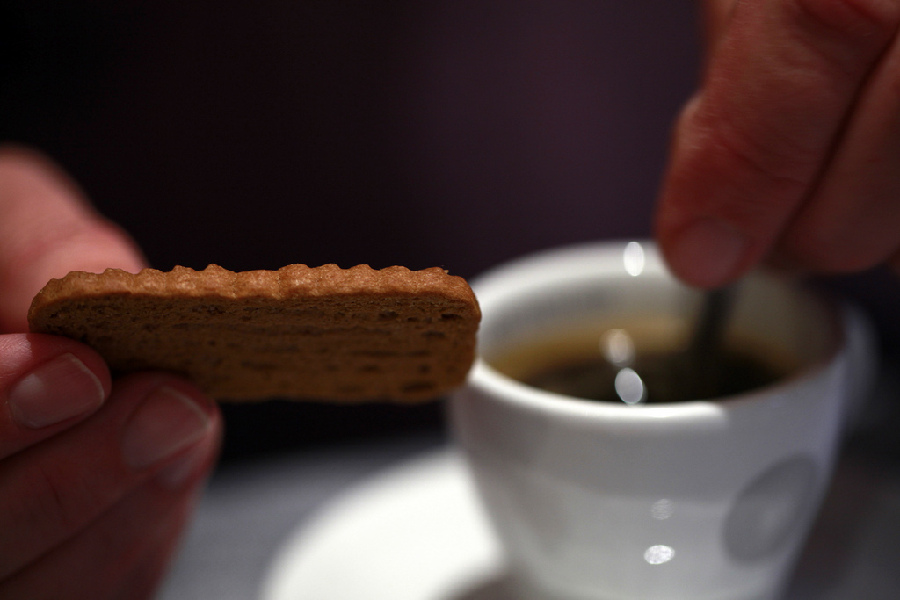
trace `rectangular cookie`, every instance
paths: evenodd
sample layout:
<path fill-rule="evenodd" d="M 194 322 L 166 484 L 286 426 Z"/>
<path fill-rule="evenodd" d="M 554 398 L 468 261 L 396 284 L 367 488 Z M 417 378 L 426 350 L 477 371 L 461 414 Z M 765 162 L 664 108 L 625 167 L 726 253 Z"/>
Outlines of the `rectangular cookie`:
<path fill-rule="evenodd" d="M 474 358 L 476 333 L 481 315 L 475 296 L 465 280 L 437 268 L 415 271 L 399 266 L 376 270 L 364 264 L 353 267 L 291 265 L 275 271 L 232 272 L 212 264 L 201 272 L 179 266 L 169 272 L 146 269 L 137 274 L 112 269 L 100 274 L 73 272 L 61 279 L 52 280 L 35 297 L 28 315 L 31 331 L 75 338 L 98 350 L 115 373 L 162 369 L 188 377 L 215 399 L 258 400 L 269 398 L 304 398 L 344 401 L 379 400 L 416 401 L 436 397 L 463 383 Z"/>

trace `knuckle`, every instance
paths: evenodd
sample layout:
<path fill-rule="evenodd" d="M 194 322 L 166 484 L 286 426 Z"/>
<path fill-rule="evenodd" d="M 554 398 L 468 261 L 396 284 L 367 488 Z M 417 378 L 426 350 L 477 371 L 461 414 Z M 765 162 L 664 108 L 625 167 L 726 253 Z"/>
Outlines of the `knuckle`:
<path fill-rule="evenodd" d="M 789 23 L 809 45 L 831 59 L 857 58 L 860 52 L 870 53 L 881 49 L 895 35 L 900 24 L 900 4 L 894 0 L 788 0 L 786 4 Z"/>
<path fill-rule="evenodd" d="M 99 237 L 105 234 L 103 230 L 92 223 L 66 219 L 57 221 L 47 221 L 42 228 L 34 232 L 30 231 L 27 237 L 11 237 L 7 242 L 6 254 L 20 264 L 30 264 L 51 255 L 66 253 L 69 247 L 91 237 Z"/>
<path fill-rule="evenodd" d="M 890 269 L 896 274 L 900 277 L 900 251 L 898 253 L 892 256 L 887 262 Z"/>
<path fill-rule="evenodd" d="M 784 212 L 787 203 L 794 203 L 805 194 L 811 180 L 818 167 L 818 158 L 809 150 L 783 140 L 777 144 L 765 142 L 765 134 L 750 131 L 720 116 L 714 122 L 698 123 L 686 128 L 693 139 L 682 141 L 682 147 L 687 149 L 684 158 L 686 173 L 706 172 L 713 173 L 728 186 L 727 202 L 722 202 L 722 197 L 709 197 L 717 204 L 699 207 L 704 213 L 720 215 L 730 221 L 754 226 L 770 220 L 772 214 Z M 694 203 L 707 196 L 700 193 Z"/>
<path fill-rule="evenodd" d="M 809 270 L 822 273 L 848 273 L 866 270 L 879 264 L 884 258 L 882 254 L 855 244 L 842 243 L 838 238 L 811 231 L 800 233 L 789 231 L 782 242 L 782 253 L 790 258 L 791 262 Z"/>
<path fill-rule="evenodd" d="M 738 173 L 745 173 L 752 178 L 770 182 L 770 187 L 777 189 L 785 187 L 803 189 L 809 181 L 809 175 L 817 167 L 818 159 L 814 152 L 782 136 L 777 142 L 773 141 L 776 136 L 750 130 L 726 119 L 721 119 L 718 125 L 708 132 L 710 151 L 716 153 L 720 161 L 731 167 L 731 171 Z"/>
<path fill-rule="evenodd" d="M 47 540 L 56 539 L 80 528 L 106 508 L 106 502 L 82 478 L 71 476 L 72 468 L 67 466 L 67 459 L 49 464 L 36 465 L 27 472 L 27 481 L 23 488 L 23 503 L 19 522 L 24 524 L 26 530 L 35 533 L 34 538 Z"/>
<path fill-rule="evenodd" d="M 91 219 L 83 220 L 62 218 L 57 220 L 48 219 L 38 228 L 33 227 L 23 228 L 22 232 L 0 239 L 0 272 L 5 273 L 5 280 L 0 282 L 12 285 L 7 279 L 15 279 L 23 274 L 22 270 L 14 267 L 21 264 L 40 265 L 68 264 L 83 270 L 95 268 L 93 264 L 80 264 L 85 260 L 98 255 L 103 256 L 103 264 L 113 266 L 137 267 L 139 253 L 132 241 L 116 227 L 100 220 Z M 55 274 L 51 276 L 60 276 L 64 273 Z"/>
<path fill-rule="evenodd" d="M 793 248 L 790 254 L 794 262 L 810 270 L 821 273 L 832 273 L 836 274 L 860 272 L 876 266 L 881 261 L 868 255 L 851 252 L 832 252 L 826 247 L 809 245 Z"/>
<path fill-rule="evenodd" d="M 851 196 L 845 188 L 833 188 L 821 187 L 817 193 L 807 198 L 787 228 L 782 232 L 780 245 L 789 252 L 794 262 L 806 268 L 821 272 L 843 273 L 867 270 L 889 260 L 900 245 L 900 208 L 896 205 L 894 193 L 863 192 L 857 188 L 856 199 L 848 200 Z"/>
<path fill-rule="evenodd" d="M 795 237 L 790 246 L 790 255 L 796 263 L 800 264 L 809 269 L 822 273 L 852 273 L 869 269 L 884 261 L 886 257 L 884 253 L 852 245 L 840 244 L 833 241 L 814 237 L 799 238 Z"/>
<path fill-rule="evenodd" d="M 900 68 L 885 69 L 879 76 L 881 78 L 880 85 L 884 85 L 888 93 L 890 98 L 900 98 Z"/>

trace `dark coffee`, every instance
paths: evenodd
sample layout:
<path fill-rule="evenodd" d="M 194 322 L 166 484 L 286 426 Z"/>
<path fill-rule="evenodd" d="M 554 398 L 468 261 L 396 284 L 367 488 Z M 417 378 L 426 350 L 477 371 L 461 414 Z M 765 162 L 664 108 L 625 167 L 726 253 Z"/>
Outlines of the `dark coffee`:
<path fill-rule="evenodd" d="M 705 359 L 702 364 L 696 364 L 672 341 L 661 335 L 654 336 L 646 331 L 629 331 L 619 328 L 591 336 L 583 331 L 551 334 L 537 337 L 489 360 L 496 370 L 528 385 L 579 399 L 635 404 L 642 403 L 667 403 L 732 396 L 770 385 L 788 376 L 797 366 L 772 349 L 748 340 L 729 340 L 712 356 Z"/>

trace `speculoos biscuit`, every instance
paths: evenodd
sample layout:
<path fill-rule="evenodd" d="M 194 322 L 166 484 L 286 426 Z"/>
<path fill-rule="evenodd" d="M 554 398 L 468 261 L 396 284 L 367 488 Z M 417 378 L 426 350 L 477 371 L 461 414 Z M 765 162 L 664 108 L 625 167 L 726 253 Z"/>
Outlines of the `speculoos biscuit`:
<path fill-rule="evenodd" d="M 226 400 L 258 400 L 270 398 L 303 398 L 343 401 L 380 400 L 415 401 L 437 397 L 463 383 L 474 358 L 476 333 L 481 315 L 475 296 L 466 281 L 437 268 L 414 271 L 398 266 L 375 270 L 364 264 L 353 267 L 291 265 L 275 271 L 232 272 L 212 264 L 202 272 L 179 266 L 168 272 L 146 269 L 137 274 L 112 269 L 100 274 L 74 272 L 49 282 L 35 297 L 28 315 L 32 332 L 66 336 L 87 343 L 103 356 L 115 374 L 158 369 L 185 375 L 214 398 Z"/>

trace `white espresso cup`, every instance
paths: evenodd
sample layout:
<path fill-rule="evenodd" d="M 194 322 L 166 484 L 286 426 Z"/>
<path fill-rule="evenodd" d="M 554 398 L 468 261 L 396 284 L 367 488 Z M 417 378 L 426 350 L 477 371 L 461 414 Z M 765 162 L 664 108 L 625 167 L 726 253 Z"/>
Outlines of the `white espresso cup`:
<path fill-rule="evenodd" d="M 506 556 L 516 597 L 561 600 L 767 600 L 779 597 L 823 498 L 844 426 L 858 402 L 876 357 L 864 322 L 845 309 L 822 300 L 795 283 L 764 274 L 750 274 L 738 289 L 727 336 L 790 363 L 789 374 L 771 385 L 732 396 L 656 404 L 582 400 L 533 388 L 497 371 L 494 362 L 552 332 L 591 332 L 599 342 L 607 330 L 644 328 L 645 343 L 676 347 L 688 337 L 701 295 L 679 284 L 667 271 L 652 243 L 594 243 L 541 253 L 499 267 L 472 283 L 483 312 L 478 358 L 466 386 L 455 394 L 450 403 L 452 425 Z"/>

